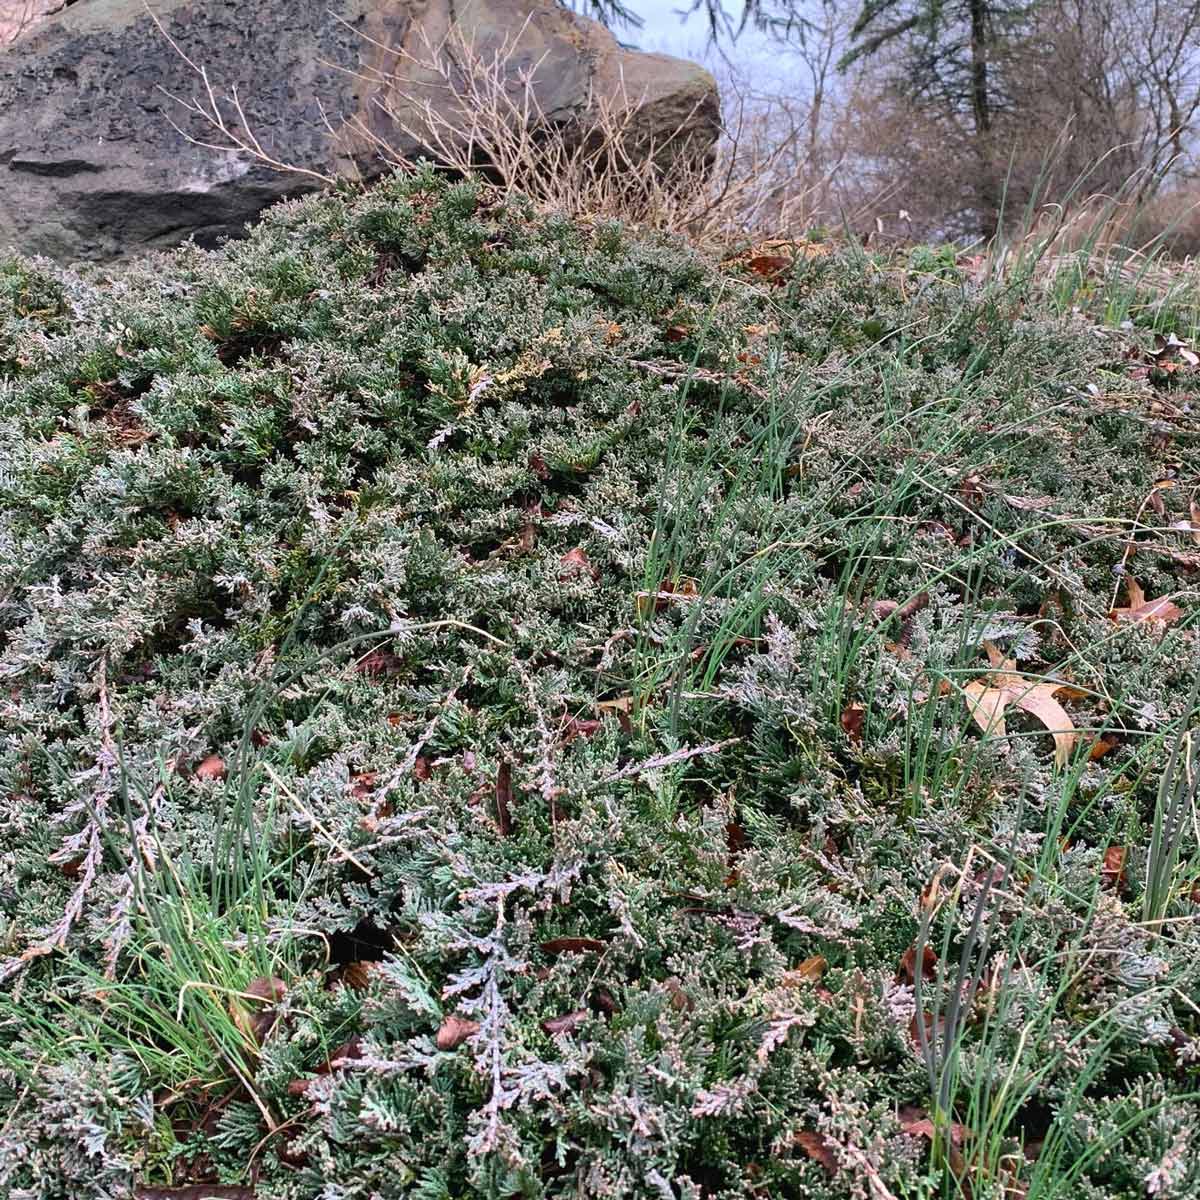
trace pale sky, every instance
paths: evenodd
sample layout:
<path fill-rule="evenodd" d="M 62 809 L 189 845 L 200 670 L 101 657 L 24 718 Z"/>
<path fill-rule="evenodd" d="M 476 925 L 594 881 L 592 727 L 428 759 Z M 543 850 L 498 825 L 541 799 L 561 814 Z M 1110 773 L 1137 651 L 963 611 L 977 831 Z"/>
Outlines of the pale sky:
<path fill-rule="evenodd" d="M 644 24 L 641 29 L 613 30 L 620 40 L 644 50 L 669 54 L 698 61 L 707 60 L 714 52 L 708 45 L 708 27 L 705 12 L 690 13 L 685 22 L 679 11 L 689 9 L 688 0 L 629 0 L 629 6 L 643 18 Z M 723 43 L 724 53 L 735 62 L 742 63 L 767 56 L 767 40 L 753 30 L 746 30 L 735 44 Z M 737 13 L 737 4 L 729 5 L 730 14 Z"/>
<path fill-rule="evenodd" d="M 790 59 L 789 48 L 749 27 L 733 43 L 726 37 L 717 48 L 709 44 L 707 18 L 704 12 L 689 13 L 685 22 L 679 11 L 688 9 L 688 0 L 625 0 L 629 5 L 642 16 L 644 23 L 640 29 L 612 30 L 620 41 L 646 51 L 664 53 L 698 62 L 715 70 L 722 54 L 738 75 L 759 85 L 787 92 L 796 66 Z M 735 22 L 740 13 L 740 6 L 735 0 L 726 6 Z M 717 70 L 718 79 L 727 73 Z"/>

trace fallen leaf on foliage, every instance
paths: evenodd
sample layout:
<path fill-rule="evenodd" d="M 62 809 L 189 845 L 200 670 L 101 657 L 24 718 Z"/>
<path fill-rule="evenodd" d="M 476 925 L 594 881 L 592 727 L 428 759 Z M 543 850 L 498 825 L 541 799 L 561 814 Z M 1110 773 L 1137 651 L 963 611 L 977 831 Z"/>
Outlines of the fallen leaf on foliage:
<path fill-rule="evenodd" d="M 360 1059 L 363 1055 L 363 1049 L 362 1038 L 356 1035 L 341 1043 L 328 1053 L 326 1059 L 315 1068 L 318 1075 L 326 1075 L 342 1066 L 347 1062 Z"/>
<path fill-rule="evenodd" d="M 676 581 L 665 578 L 654 592 L 638 591 L 636 599 L 636 605 L 639 616 L 648 616 L 650 613 L 664 611 L 675 597 L 691 599 L 699 595 L 699 584 L 695 579 L 684 577 Z"/>
<path fill-rule="evenodd" d="M 341 973 L 341 982 L 352 990 L 357 991 L 364 991 L 369 987 L 371 973 L 376 967 L 372 962 L 361 960 L 353 960 L 343 967 Z"/>
<path fill-rule="evenodd" d="M 909 1135 L 924 1137 L 930 1141 L 934 1141 L 935 1131 L 933 1123 L 923 1109 L 913 1106 L 904 1106 L 899 1110 L 898 1117 L 901 1129 Z M 953 1145 L 960 1146 L 966 1133 L 966 1127 L 958 1123 L 951 1123 L 949 1127 L 950 1138 Z"/>
<path fill-rule="evenodd" d="M 755 273 L 772 282 L 778 281 L 781 275 L 789 269 L 792 264 L 791 258 L 783 255 L 759 254 L 749 258 L 748 266 Z"/>
<path fill-rule="evenodd" d="M 373 772 L 364 772 L 351 777 L 351 794 L 354 798 L 362 799 L 371 795 L 378 778 L 377 773 Z"/>
<path fill-rule="evenodd" d="M 619 1009 L 614 997 L 606 988 L 598 987 L 591 993 L 590 1002 L 593 1009 L 607 1016 L 615 1015 Z"/>
<path fill-rule="evenodd" d="M 818 954 L 804 960 L 796 967 L 785 972 L 782 979 L 785 986 L 794 987 L 804 984 L 815 983 L 821 979 L 828 965 L 826 959 Z"/>
<path fill-rule="evenodd" d="M 561 557 L 558 576 L 561 581 L 577 577 L 584 574 L 590 575 L 593 580 L 599 580 L 599 571 L 593 566 L 582 548 L 576 547 L 565 554 Z"/>
<path fill-rule="evenodd" d="M 1101 881 L 1103 885 L 1111 887 L 1116 891 L 1120 891 L 1124 888 L 1126 877 L 1125 865 L 1127 856 L 1127 848 L 1113 845 L 1106 849 L 1101 870 Z"/>
<path fill-rule="evenodd" d="M 1088 755 L 1089 761 L 1096 761 L 1114 749 L 1120 744 L 1116 734 L 1109 732 L 1104 732 L 1093 741 Z"/>
<path fill-rule="evenodd" d="M 749 843 L 748 836 L 744 827 L 735 821 L 731 821 L 726 824 L 725 830 L 728 858 L 732 868 L 723 880 L 724 886 L 731 887 L 736 885 L 740 877 L 736 865 L 736 861 Z"/>
<path fill-rule="evenodd" d="M 603 723 L 600 719 L 571 717 L 564 723 L 562 737 L 563 743 L 568 743 L 578 737 L 589 738 L 603 727 Z"/>
<path fill-rule="evenodd" d="M 727 849 L 731 857 L 736 857 L 746 848 L 749 840 L 745 828 L 735 821 L 729 821 L 725 828 Z"/>
<path fill-rule="evenodd" d="M 983 679 L 972 681 L 964 687 L 966 702 L 972 716 L 985 733 L 995 733 L 1001 737 L 1006 736 L 1005 711 L 1011 704 L 1033 716 L 1051 732 L 1055 742 L 1055 761 L 1061 767 L 1068 762 L 1077 736 L 1071 718 L 1054 697 L 1056 693 L 1067 688 L 1066 684 L 1053 680 L 1034 683 L 1015 673 L 1015 661 L 1003 658 L 992 643 L 985 641 L 984 646 L 992 663 L 999 669 Z"/>
<path fill-rule="evenodd" d="M 245 987 L 243 995 L 231 997 L 229 1004 L 230 1015 L 238 1029 L 248 1038 L 259 1044 L 263 1042 L 278 1020 L 278 1014 L 275 1007 L 283 998 L 288 988 L 281 978 L 263 976 L 252 981 Z M 268 1007 L 260 1007 L 252 1002 L 261 1002 Z M 244 1003 L 248 998 L 252 1005 Z"/>
<path fill-rule="evenodd" d="M 889 600 L 874 601 L 871 608 L 872 614 L 877 621 L 882 622 L 894 618 L 901 624 L 896 642 L 889 644 L 887 648 L 899 658 L 910 658 L 908 647 L 912 637 L 914 620 L 917 614 L 930 604 L 929 592 L 923 591 L 918 593 L 903 604 Z"/>
<path fill-rule="evenodd" d="M 402 661 L 396 654 L 387 650 L 377 649 L 371 651 L 360 659 L 355 665 L 355 670 L 360 674 L 373 678 L 398 674 L 402 666 Z"/>
<path fill-rule="evenodd" d="M 633 730 L 632 722 L 630 716 L 635 699 L 629 694 L 609 700 L 597 702 L 597 708 L 603 711 L 611 712 L 616 716 L 623 733 L 630 734 Z"/>
<path fill-rule="evenodd" d="M 511 780 L 511 765 L 506 761 L 502 761 L 498 769 L 495 790 L 496 822 L 501 836 L 508 836 L 512 826 L 510 806 L 513 798 Z"/>
<path fill-rule="evenodd" d="M 254 998 L 275 1003 L 281 1000 L 286 993 L 287 988 L 283 980 L 277 977 L 264 977 L 257 978 L 249 983 L 245 990 L 246 994 Z"/>
<path fill-rule="evenodd" d="M 865 723 L 865 708 L 860 704 L 854 703 L 847 706 L 841 713 L 840 722 L 842 729 L 849 739 L 854 742 L 861 742 Z"/>
<path fill-rule="evenodd" d="M 540 944 L 541 951 L 554 955 L 569 953 L 600 952 L 606 949 L 606 943 L 595 938 L 575 936 L 564 936 L 546 941 Z"/>
<path fill-rule="evenodd" d="M 917 532 L 933 538 L 955 543 L 960 539 L 957 531 L 945 521 L 937 520 L 929 520 L 917 525 Z"/>
<path fill-rule="evenodd" d="M 202 760 L 195 769 L 194 774 L 197 779 L 204 780 L 215 780 L 220 781 L 225 779 L 227 773 L 224 761 L 218 754 L 211 754 Z"/>
<path fill-rule="evenodd" d="M 926 1041 L 933 1042 L 945 1039 L 945 1021 L 943 1017 L 935 1017 L 930 1011 L 920 1014 L 923 1019 Z M 920 1050 L 920 1039 L 918 1021 L 918 1015 L 915 1013 L 909 1024 L 910 1035 L 914 1048 Z"/>
<path fill-rule="evenodd" d="M 836 1175 L 839 1169 L 839 1163 L 834 1150 L 834 1144 L 824 1135 L 818 1132 L 804 1131 L 794 1135 L 794 1142 L 809 1158 L 822 1165 L 832 1175 Z"/>
<path fill-rule="evenodd" d="M 436 1035 L 436 1045 L 439 1050 L 448 1051 L 456 1048 L 479 1031 L 480 1027 L 478 1022 L 454 1014 L 445 1018 Z"/>
<path fill-rule="evenodd" d="M 673 976 L 664 980 L 663 987 L 669 993 L 671 1007 L 677 1011 L 691 1011 L 694 1007 L 694 1001 L 684 989 L 677 977 Z"/>
<path fill-rule="evenodd" d="M 668 342 L 675 343 L 684 340 L 691 331 L 688 326 L 680 325 L 671 325 L 664 332 L 664 340 Z"/>
<path fill-rule="evenodd" d="M 1165 597 L 1161 597 L 1155 600 L 1147 600 L 1144 591 L 1132 576 L 1126 576 L 1126 585 L 1128 601 L 1127 606 L 1113 609 L 1108 614 L 1111 619 L 1118 622 L 1145 623 L 1161 623 L 1165 626 L 1183 616 L 1183 610 Z"/>
<path fill-rule="evenodd" d="M 982 477 L 976 472 L 962 479 L 959 486 L 960 493 L 969 504 L 977 505 L 982 501 L 984 494 L 982 483 Z"/>
<path fill-rule="evenodd" d="M 431 766 L 428 759 L 419 754 L 414 760 L 411 773 L 413 778 L 419 782 L 427 781 L 431 776 Z"/>
<path fill-rule="evenodd" d="M 203 1184 L 191 1184 L 175 1188 L 139 1187 L 133 1192 L 134 1200 L 254 1200 L 254 1190 L 246 1187 Z"/>
<path fill-rule="evenodd" d="M 529 469 L 533 471 L 538 478 L 544 481 L 550 478 L 550 471 L 544 459 L 538 452 L 534 451 L 529 455 L 528 462 Z"/>
<path fill-rule="evenodd" d="M 557 1017 L 548 1019 L 541 1022 L 541 1028 L 549 1035 L 556 1035 L 570 1033 L 586 1020 L 589 1015 L 587 1008 L 580 1008 Z"/>
<path fill-rule="evenodd" d="M 915 982 L 917 948 L 914 942 L 903 954 L 899 964 L 898 973 L 904 976 L 910 984 Z M 927 943 L 922 949 L 921 975 L 925 980 L 931 980 L 936 976 L 937 956 Z"/>

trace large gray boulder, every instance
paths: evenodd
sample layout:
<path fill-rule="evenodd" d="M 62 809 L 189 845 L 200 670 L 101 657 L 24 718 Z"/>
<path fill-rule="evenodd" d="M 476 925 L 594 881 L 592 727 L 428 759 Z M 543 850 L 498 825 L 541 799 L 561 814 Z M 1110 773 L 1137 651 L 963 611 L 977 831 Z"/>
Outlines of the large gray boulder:
<path fill-rule="evenodd" d="M 0 245 L 64 260 L 106 261 L 189 239 L 209 245 L 239 233 L 266 205 L 320 186 L 319 176 L 378 175 L 388 168 L 371 135 L 406 153 L 417 153 L 419 143 L 388 117 L 402 108 L 394 75 L 413 70 L 415 91 L 427 82 L 411 61 L 443 41 L 453 19 L 476 50 L 483 55 L 505 46 L 508 71 L 532 70 L 539 111 L 558 120 L 586 113 L 595 96 L 620 89 L 637 106 L 636 126 L 648 145 L 665 143 L 682 121 L 692 129 L 688 152 L 715 142 L 719 121 L 716 85 L 706 70 L 682 60 L 622 50 L 604 28 L 548 0 L 286 0 L 148 0 L 173 46 L 152 20 L 145 0 L 78 0 L 27 29 L 0 53 Z M 248 126 L 269 158 L 314 172 L 308 176 L 273 169 L 249 155 L 199 146 L 182 135 L 220 144 L 220 134 L 167 95 L 207 102 L 197 68 L 204 68 L 218 98 L 237 94 Z M 240 126 L 236 112 L 224 103 L 230 125 Z"/>

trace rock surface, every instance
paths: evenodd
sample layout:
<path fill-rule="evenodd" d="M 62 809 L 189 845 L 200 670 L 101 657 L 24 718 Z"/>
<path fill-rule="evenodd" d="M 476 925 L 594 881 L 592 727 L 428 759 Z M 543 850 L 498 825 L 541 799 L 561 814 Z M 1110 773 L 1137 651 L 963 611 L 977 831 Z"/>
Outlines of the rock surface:
<path fill-rule="evenodd" d="M 48 16 L 66 7 L 66 0 L 0 0 L 0 46 L 6 45 L 14 41 Z"/>
<path fill-rule="evenodd" d="M 319 179 L 271 169 L 245 155 L 196 145 L 183 136 L 221 142 L 220 135 L 170 97 L 203 98 L 204 83 L 183 55 L 205 71 L 219 97 L 236 91 L 248 125 L 271 158 L 327 176 L 356 169 L 369 177 L 388 169 L 367 139 L 353 132 L 363 124 L 406 154 L 417 146 L 389 124 L 376 102 L 380 70 L 406 71 L 394 50 L 438 43 L 454 18 L 479 52 L 510 44 L 506 70 L 532 69 L 540 111 L 558 118 L 585 111 L 591 95 L 620 89 L 638 105 L 638 127 L 651 138 L 688 122 L 695 140 L 710 146 L 719 132 L 716 85 L 706 70 L 682 60 L 622 50 L 603 27 L 546 0 L 338 0 L 149 0 L 151 9 L 182 54 L 173 49 L 147 12 L 146 0 L 78 0 L 24 28 L 10 45 L 0 48 L 0 245 L 64 260 L 105 261 L 194 239 L 205 246 L 235 235 L 268 204 L 322 186 Z M 231 125 L 238 117 L 227 103 L 222 106 Z"/>

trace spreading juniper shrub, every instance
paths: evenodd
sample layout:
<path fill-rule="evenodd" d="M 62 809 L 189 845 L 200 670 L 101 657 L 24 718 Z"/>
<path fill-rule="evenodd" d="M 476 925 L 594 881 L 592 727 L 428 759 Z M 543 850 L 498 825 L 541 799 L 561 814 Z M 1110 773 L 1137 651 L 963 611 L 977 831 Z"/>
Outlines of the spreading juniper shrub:
<path fill-rule="evenodd" d="M 244 241 L 211 253 L 188 248 L 102 280 L 15 259 L 0 265 L 0 712 L 0 977 L 0 1179 L 14 1196 L 120 1196 L 208 1183 L 268 1197 L 1145 1195 L 1190 1195 L 1197 982 L 1187 842 L 1165 927 L 1138 922 L 1158 775 L 1197 663 L 1189 611 L 1191 446 L 1177 400 L 1082 323 L 984 295 L 951 265 L 927 277 L 858 251 L 803 254 L 777 278 L 620 227 L 541 217 L 480 187 L 422 177 L 280 206 Z M 1053 678 L 1077 733 L 1065 766 L 1044 723 L 1011 705 L 1005 737 L 974 724 L 963 696 L 991 670 L 985 642 L 1033 679 Z M 1127 576 L 1181 607 L 1168 623 L 1112 620 Z M 959 957 L 979 968 L 952 1046 L 938 1023 Z M 950 1109 L 933 1110 L 948 1070 Z"/>

